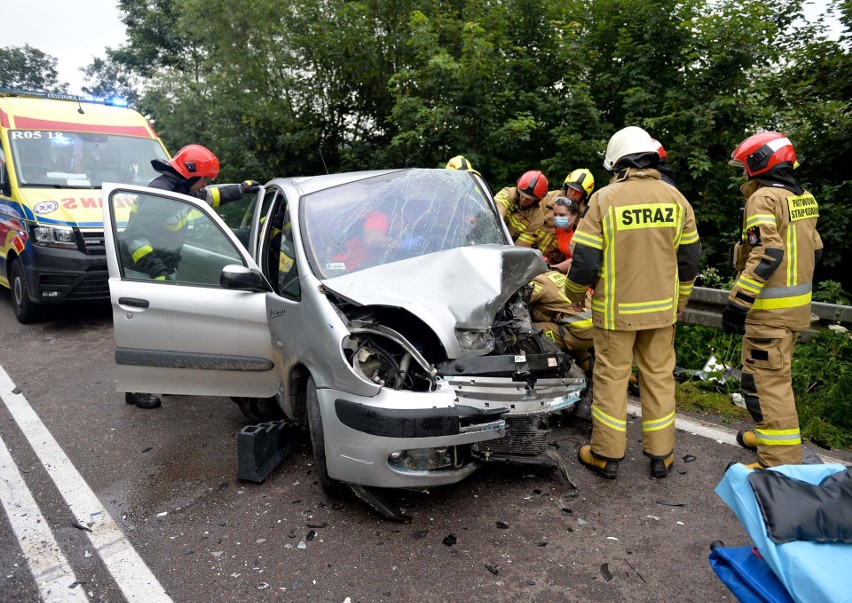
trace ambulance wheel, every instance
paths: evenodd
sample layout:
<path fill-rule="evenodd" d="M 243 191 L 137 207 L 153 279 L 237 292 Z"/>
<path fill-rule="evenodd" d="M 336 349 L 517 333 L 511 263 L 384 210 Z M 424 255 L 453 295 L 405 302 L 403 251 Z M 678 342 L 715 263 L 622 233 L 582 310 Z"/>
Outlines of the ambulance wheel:
<path fill-rule="evenodd" d="M 9 279 L 11 291 L 11 299 L 15 315 L 18 321 L 23 324 L 27 324 L 36 320 L 39 314 L 39 307 L 29 299 L 29 294 L 28 287 L 24 271 L 19 260 L 15 259 L 12 264 L 10 271 Z"/>
<path fill-rule="evenodd" d="M 315 473 L 322 489 L 328 494 L 337 494 L 339 484 L 328 476 L 322 421 L 316 387 L 313 378 L 309 377 L 307 381 L 306 392 L 306 406 L 308 427 L 311 446 L 314 458 L 314 465 Z"/>

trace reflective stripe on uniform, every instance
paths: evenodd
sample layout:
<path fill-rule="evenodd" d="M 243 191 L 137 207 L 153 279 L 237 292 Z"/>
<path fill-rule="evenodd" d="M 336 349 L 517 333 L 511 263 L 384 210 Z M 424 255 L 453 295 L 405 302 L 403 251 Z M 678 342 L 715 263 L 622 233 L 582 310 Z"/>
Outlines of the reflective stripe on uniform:
<path fill-rule="evenodd" d="M 687 245 L 697 243 L 699 240 L 699 235 L 697 231 L 693 231 L 686 233 L 682 234 L 680 241 L 680 245 Z"/>
<path fill-rule="evenodd" d="M 619 313 L 626 314 L 635 314 L 653 312 L 665 310 L 672 308 L 673 304 L 673 298 L 666 298 L 666 299 L 647 301 L 648 302 L 625 303 L 618 303 L 618 309 Z"/>
<path fill-rule="evenodd" d="M 789 287 L 764 287 L 753 305 L 753 309 L 763 310 L 767 310 L 789 308 L 802 306 L 811 303 L 812 291 L 812 286 L 810 282 L 805 284 Z"/>
<path fill-rule="evenodd" d="M 153 252 L 153 248 L 149 245 L 146 244 L 141 246 L 132 253 L 131 256 L 134 263 L 138 263 L 140 259 L 148 254 Z"/>
<path fill-rule="evenodd" d="M 642 428 L 643 432 L 647 432 L 661 430 L 675 423 L 675 411 L 673 411 L 669 414 L 662 418 L 654 420 L 642 421 Z"/>
<path fill-rule="evenodd" d="M 610 207 L 608 212 L 603 218 L 602 223 L 605 245 L 605 250 L 602 271 L 604 278 L 604 293 L 605 303 L 603 321 L 604 328 L 613 330 L 615 326 L 615 258 L 614 229 L 613 225 L 615 217 L 614 208 Z"/>
<path fill-rule="evenodd" d="M 220 206 L 221 197 L 220 190 L 216 187 L 209 187 L 208 190 L 210 192 L 211 204 L 214 208 Z"/>
<path fill-rule="evenodd" d="M 164 227 L 170 231 L 176 232 L 184 229 L 190 220 L 189 212 L 182 212 L 171 217 L 164 222 Z"/>
<path fill-rule="evenodd" d="M 774 430 L 764 429 L 755 429 L 756 439 L 757 443 L 772 446 L 789 446 L 801 444 L 801 437 L 799 429 Z"/>
<path fill-rule="evenodd" d="M 565 290 L 566 288 L 569 292 L 576 293 L 582 293 L 588 289 L 588 285 L 584 285 L 575 283 L 569 279 L 566 279 L 565 286 Z"/>
<path fill-rule="evenodd" d="M 694 281 L 687 284 L 679 283 L 678 290 L 679 295 L 691 295 L 694 287 Z"/>
<path fill-rule="evenodd" d="M 603 412 L 596 406 L 592 404 L 591 412 L 593 419 L 597 419 L 600 423 L 617 431 L 626 432 L 627 424 L 626 420 L 619 420 Z"/>
<path fill-rule="evenodd" d="M 796 227 L 792 223 L 788 228 L 787 233 L 786 249 L 787 255 L 787 264 L 786 283 L 789 288 L 797 284 L 797 250 Z"/>
<path fill-rule="evenodd" d="M 592 316 L 591 310 L 586 310 L 579 314 L 565 318 L 561 322 L 561 324 L 571 329 L 575 329 L 588 328 L 592 326 L 591 316 Z"/>
<path fill-rule="evenodd" d="M 746 230 L 754 226 L 761 224 L 768 224 L 777 227 L 777 221 L 774 214 L 755 214 L 747 218 L 743 232 L 745 235 Z"/>
<path fill-rule="evenodd" d="M 762 289 L 764 285 L 758 281 L 745 276 L 741 274 L 737 279 L 735 284 L 741 288 L 755 295 L 756 296 L 760 294 Z"/>
<path fill-rule="evenodd" d="M 596 236 L 588 233 L 578 231 L 574 233 L 573 241 L 579 244 L 583 244 L 598 250 L 602 250 L 604 242 L 602 238 Z"/>

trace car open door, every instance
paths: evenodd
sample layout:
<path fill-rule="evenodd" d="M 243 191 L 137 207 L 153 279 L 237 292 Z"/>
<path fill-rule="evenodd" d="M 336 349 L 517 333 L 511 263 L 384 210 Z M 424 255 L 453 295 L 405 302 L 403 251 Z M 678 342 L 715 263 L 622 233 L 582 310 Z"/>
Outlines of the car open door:
<path fill-rule="evenodd" d="M 119 391 L 225 396 L 270 397 L 279 389 L 265 303 L 269 285 L 244 247 L 213 209 L 198 199 L 152 188 L 103 184 L 103 213 L 111 301 L 113 311 Z"/>

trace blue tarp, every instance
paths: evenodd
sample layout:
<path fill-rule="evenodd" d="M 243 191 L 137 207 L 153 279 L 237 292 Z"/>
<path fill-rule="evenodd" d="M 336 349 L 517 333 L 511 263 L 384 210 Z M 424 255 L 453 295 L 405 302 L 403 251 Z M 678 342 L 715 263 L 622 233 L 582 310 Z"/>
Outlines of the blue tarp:
<path fill-rule="evenodd" d="M 742 603 L 794 603 L 784 586 L 772 571 L 764 560 L 756 555 L 751 546 L 741 547 L 719 547 L 712 550 L 709 557 L 710 564 L 716 574 L 738 599 Z"/>
<path fill-rule="evenodd" d="M 787 590 L 794 601 L 811 603 L 852 603 L 852 579 L 852 544 L 821 543 L 806 541 L 798 541 L 777 545 L 769 538 L 761 512 L 748 479 L 751 470 L 740 464 L 735 464 L 728 469 L 715 492 L 730 506 L 746 529 L 760 555 Z M 846 468 L 839 464 L 820 464 L 816 465 L 787 465 L 770 469 L 792 478 L 812 484 L 818 484 L 825 478 Z"/>

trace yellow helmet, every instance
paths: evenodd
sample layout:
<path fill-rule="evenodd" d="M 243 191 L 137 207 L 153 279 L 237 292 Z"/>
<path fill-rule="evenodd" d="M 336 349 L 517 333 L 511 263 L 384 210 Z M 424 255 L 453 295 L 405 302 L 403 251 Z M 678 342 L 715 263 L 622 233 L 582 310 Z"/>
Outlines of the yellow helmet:
<path fill-rule="evenodd" d="M 586 199 L 593 192 L 595 184 L 593 175 L 588 169 L 583 168 L 574 170 L 567 175 L 563 185 L 564 189 L 572 188 L 582 193 L 581 201 Z"/>
<path fill-rule="evenodd" d="M 473 168 L 471 163 L 462 155 L 457 155 L 449 160 L 446 165 L 446 169 L 469 171 L 475 171 Z"/>

